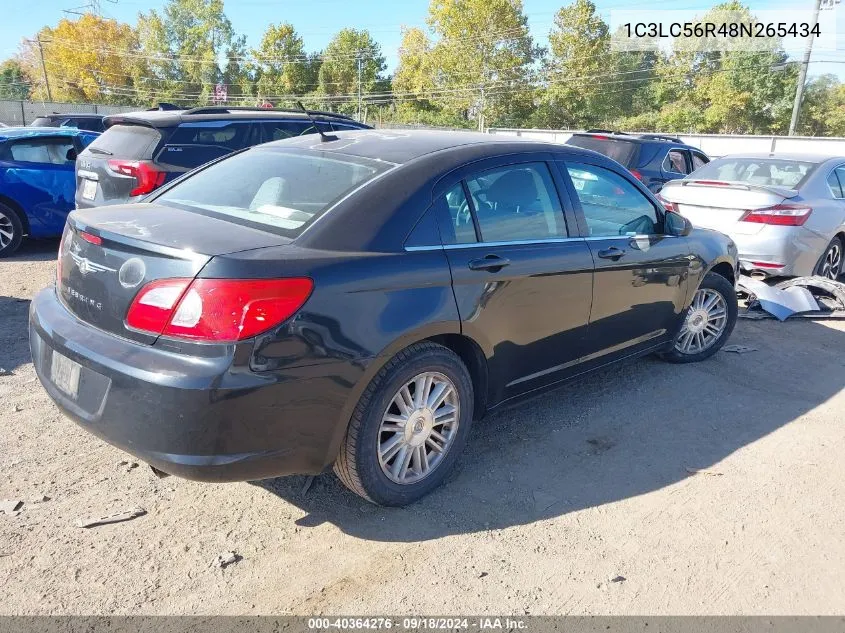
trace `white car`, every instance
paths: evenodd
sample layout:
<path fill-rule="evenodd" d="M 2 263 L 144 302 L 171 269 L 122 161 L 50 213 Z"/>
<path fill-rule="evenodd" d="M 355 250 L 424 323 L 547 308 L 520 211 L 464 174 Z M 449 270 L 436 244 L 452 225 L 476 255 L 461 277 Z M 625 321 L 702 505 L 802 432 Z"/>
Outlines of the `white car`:
<path fill-rule="evenodd" d="M 695 226 L 717 230 L 730 236 L 738 246 L 741 269 L 745 272 L 777 277 L 819 275 L 836 280 L 843 272 L 843 249 L 845 245 L 845 157 L 789 154 L 751 154 L 726 156 L 712 161 L 684 178 L 666 183 L 658 195 L 668 210 L 677 212 L 688 218 Z"/>

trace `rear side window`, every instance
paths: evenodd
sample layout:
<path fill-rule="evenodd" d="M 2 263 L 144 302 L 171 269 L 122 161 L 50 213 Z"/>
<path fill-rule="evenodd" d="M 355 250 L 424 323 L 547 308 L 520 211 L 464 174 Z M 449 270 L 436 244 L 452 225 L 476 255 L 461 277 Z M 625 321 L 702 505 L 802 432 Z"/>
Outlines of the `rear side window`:
<path fill-rule="evenodd" d="M 684 152 L 680 150 L 670 150 L 664 160 L 662 167 L 664 171 L 668 172 L 685 174 L 689 173 Z"/>
<path fill-rule="evenodd" d="M 639 144 L 630 141 L 602 136 L 584 136 L 574 135 L 567 143 L 567 144 L 596 151 L 620 163 L 624 166 L 629 168 L 637 166 L 637 161 L 639 157 Z"/>
<path fill-rule="evenodd" d="M 539 240 L 567 236 L 562 208 L 547 165 L 543 163 L 525 163 L 487 170 L 466 180 L 483 242 Z M 459 209 L 458 222 L 463 219 Z"/>
<path fill-rule="evenodd" d="M 57 165 L 65 165 L 73 161 L 68 161 L 67 156 L 69 150 L 75 149 L 72 138 L 64 138 L 60 139 L 31 139 L 12 142 L 9 147 L 12 160 L 26 162 Z"/>
<path fill-rule="evenodd" d="M 275 141 L 302 135 L 308 133 L 316 133 L 313 124 L 309 121 L 268 121 L 260 124 L 264 131 L 264 136 L 262 140 L 265 142 Z"/>
<path fill-rule="evenodd" d="M 151 158 L 153 150 L 161 140 L 161 135 L 156 129 L 141 125 L 132 125 L 118 124 L 110 127 L 90 145 L 88 149 L 99 150 L 103 153 L 114 155 L 114 157 L 144 160 Z"/>
<path fill-rule="evenodd" d="M 691 152 L 692 160 L 692 167 L 694 171 L 702 167 L 708 163 L 708 159 L 704 156 L 698 153 L 693 151 Z"/>
<path fill-rule="evenodd" d="M 260 125 L 249 122 L 215 121 L 181 123 L 174 131 L 157 157 L 159 163 L 190 169 L 226 155 L 234 151 L 262 142 Z"/>
<path fill-rule="evenodd" d="M 842 186 L 842 180 L 845 179 L 845 167 L 838 167 L 828 175 L 827 183 L 834 198 L 840 199 L 844 198 Z"/>
<path fill-rule="evenodd" d="M 201 170 L 171 188 L 155 199 L 159 203 L 173 205 L 207 215 L 270 230 L 289 237 L 297 237 L 307 225 L 328 210 L 345 195 L 393 167 L 391 163 L 329 153 L 258 149 L 236 155 Z"/>

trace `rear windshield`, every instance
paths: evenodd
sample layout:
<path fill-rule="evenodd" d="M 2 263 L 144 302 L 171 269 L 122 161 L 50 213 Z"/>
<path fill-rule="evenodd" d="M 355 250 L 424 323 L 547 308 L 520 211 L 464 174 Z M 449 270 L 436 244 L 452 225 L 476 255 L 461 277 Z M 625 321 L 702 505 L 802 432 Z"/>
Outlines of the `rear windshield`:
<path fill-rule="evenodd" d="M 635 162 L 638 156 L 639 144 L 624 140 L 606 137 L 583 135 L 585 136 L 574 135 L 567 142 L 567 144 L 596 151 L 620 163 L 624 166 L 629 168 L 635 166 Z"/>
<path fill-rule="evenodd" d="M 326 152 L 287 151 L 276 149 L 250 150 L 223 160 L 197 172 L 157 197 L 155 202 L 173 205 L 193 211 L 273 231 L 292 238 L 298 236 L 308 224 L 324 213 L 348 193 L 392 168 L 395 164 Z"/>
<path fill-rule="evenodd" d="M 140 159 L 148 159 L 152 157 L 152 152 L 161 139 L 161 135 L 156 129 L 141 125 L 132 125 L 118 124 L 110 127 L 89 146 L 88 150 L 97 153 L 104 153 L 121 158 Z"/>
<path fill-rule="evenodd" d="M 694 179 L 715 180 L 791 188 L 797 188 L 816 166 L 816 163 L 782 159 L 754 158 L 725 158 L 714 160 L 695 171 Z"/>

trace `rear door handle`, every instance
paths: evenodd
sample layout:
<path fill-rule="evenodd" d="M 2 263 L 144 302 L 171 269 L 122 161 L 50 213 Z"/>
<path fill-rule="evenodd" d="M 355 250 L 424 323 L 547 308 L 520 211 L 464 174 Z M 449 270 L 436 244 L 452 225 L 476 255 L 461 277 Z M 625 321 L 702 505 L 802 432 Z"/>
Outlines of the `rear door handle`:
<path fill-rule="evenodd" d="M 626 251 L 614 246 L 607 249 L 602 250 L 597 253 L 598 257 L 604 259 L 610 259 L 615 261 L 619 259 L 624 255 Z"/>
<path fill-rule="evenodd" d="M 497 272 L 511 263 L 508 259 L 495 255 L 491 254 L 479 259 L 471 260 L 468 264 L 469 269 L 475 271 L 482 271 Z"/>

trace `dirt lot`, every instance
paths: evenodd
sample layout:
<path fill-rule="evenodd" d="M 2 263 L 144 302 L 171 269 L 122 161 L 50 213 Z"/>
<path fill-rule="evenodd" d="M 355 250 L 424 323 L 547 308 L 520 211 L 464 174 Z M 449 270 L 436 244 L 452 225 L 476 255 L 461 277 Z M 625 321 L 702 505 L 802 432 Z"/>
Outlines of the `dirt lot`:
<path fill-rule="evenodd" d="M 745 613 L 832 614 L 845 612 L 842 563 L 845 552 L 845 426 L 845 326 L 812 322 L 740 322 L 732 341 L 759 348 L 742 356 L 724 352 L 697 366 L 672 366 L 650 358 L 588 378 L 477 424 L 459 469 L 446 486 L 413 507 L 387 510 L 371 506 L 345 490 L 331 474 L 319 477 L 304 494 L 305 477 L 217 486 L 155 477 L 148 468 L 119 466 L 131 457 L 89 435 L 60 414 L 37 383 L 25 338 L 28 299 L 53 278 L 55 241 L 25 246 L 16 258 L 0 262 L 0 366 L 14 373 L 0 378 L 0 498 L 26 501 L 18 516 L 0 515 L 0 614 L 194 613 L 209 614 L 423 613 L 570 614 Z M 74 526 L 75 519 L 123 511 L 138 505 L 148 513 L 132 521 L 85 530 Z M 243 559 L 222 570 L 212 565 L 217 555 L 232 549 Z"/>

